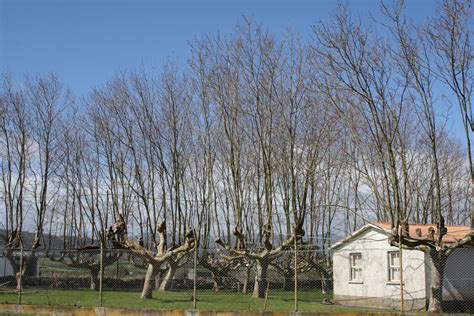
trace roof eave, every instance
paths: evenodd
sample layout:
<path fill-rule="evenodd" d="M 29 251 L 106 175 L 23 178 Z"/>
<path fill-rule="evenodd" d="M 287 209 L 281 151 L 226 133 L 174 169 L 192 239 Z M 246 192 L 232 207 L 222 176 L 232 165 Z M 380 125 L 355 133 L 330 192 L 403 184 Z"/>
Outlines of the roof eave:
<path fill-rule="evenodd" d="M 374 229 L 386 235 L 388 235 L 388 231 L 372 223 L 368 223 L 362 227 L 358 230 L 347 236 L 330 247 L 330 249 L 334 251 L 335 250 L 345 244 L 349 241 L 355 238 L 366 231 L 370 229 Z"/>

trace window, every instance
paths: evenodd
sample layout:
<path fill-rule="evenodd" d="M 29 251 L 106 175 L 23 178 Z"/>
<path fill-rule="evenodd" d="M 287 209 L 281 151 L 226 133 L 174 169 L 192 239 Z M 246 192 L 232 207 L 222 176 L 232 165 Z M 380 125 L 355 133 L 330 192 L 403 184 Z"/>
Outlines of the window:
<path fill-rule="evenodd" d="M 400 257 L 400 253 L 397 251 L 393 252 L 388 252 L 388 278 L 389 282 L 399 282 L 400 280 L 400 260 L 399 262 Z"/>
<path fill-rule="evenodd" d="M 362 257 L 361 253 L 354 253 L 350 254 L 350 281 L 356 281 L 361 282 L 362 280 Z"/>

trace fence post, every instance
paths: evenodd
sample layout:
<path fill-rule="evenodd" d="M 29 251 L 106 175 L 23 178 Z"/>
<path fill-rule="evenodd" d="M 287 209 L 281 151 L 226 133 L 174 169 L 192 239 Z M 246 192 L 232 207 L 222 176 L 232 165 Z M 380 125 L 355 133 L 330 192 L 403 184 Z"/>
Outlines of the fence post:
<path fill-rule="evenodd" d="M 195 228 L 193 231 L 195 243 L 194 248 L 194 254 L 193 273 L 193 309 L 196 309 L 196 299 L 197 285 L 196 281 L 197 273 L 197 247 L 198 245 L 196 232 Z"/>
<path fill-rule="evenodd" d="M 104 249 L 102 241 L 100 243 L 100 265 L 99 284 L 99 307 L 103 307 L 103 284 L 104 270 L 103 261 L 104 253 Z"/>
<path fill-rule="evenodd" d="M 296 228 L 296 224 L 295 222 L 294 233 L 294 311 L 297 312 L 298 310 L 298 294 L 297 269 L 297 245 Z"/>

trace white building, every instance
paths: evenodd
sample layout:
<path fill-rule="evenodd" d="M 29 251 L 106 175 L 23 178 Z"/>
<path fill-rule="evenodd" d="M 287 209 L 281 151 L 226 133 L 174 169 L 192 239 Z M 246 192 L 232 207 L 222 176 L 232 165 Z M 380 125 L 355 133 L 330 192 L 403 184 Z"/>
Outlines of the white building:
<path fill-rule="evenodd" d="M 13 276 L 14 274 L 13 269 L 9 262 L 5 257 L 0 255 L 0 277 Z"/>
<path fill-rule="evenodd" d="M 333 256 L 334 300 L 344 305 L 400 308 L 400 279 L 399 248 L 390 246 L 387 239 L 391 224 L 381 223 L 370 223 L 332 246 Z M 443 286 L 443 301 L 474 301 L 474 248 L 462 248 L 454 251 L 448 258 L 445 268 L 445 276 Z M 403 249 L 402 253 L 403 257 L 404 300 L 406 310 L 425 309 L 429 297 L 430 279 L 429 260 L 423 251 Z M 452 242 L 463 237 L 470 232 L 470 228 L 465 226 L 447 226 L 448 232 L 442 239 L 446 242 Z M 410 235 L 415 235 L 417 229 L 421 230 L 423 236 L 427 236 L 429 227 L 435 227 L 431 225 L 410 225 Z"/>

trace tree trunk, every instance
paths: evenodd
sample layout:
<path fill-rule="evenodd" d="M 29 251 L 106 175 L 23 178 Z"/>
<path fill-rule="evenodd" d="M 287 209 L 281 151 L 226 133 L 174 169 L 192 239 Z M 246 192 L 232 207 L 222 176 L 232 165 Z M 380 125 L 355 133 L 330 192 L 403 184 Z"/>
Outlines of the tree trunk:
<path fill-rule="evenodd" d="M 250 276 L 251 267 L 250 266 L 246 268 L 245 273 L 244 280 L 243 284 L 242 291 L 243 294 L 247 294 L 248 287 Z"/>
<path fill-rule="evenodd" d="M 431 270 L 431 283 L 430 288 L 429 303 L 428 312 L 433 313 L 442 313 L 442 296 L 443 284 L 444 268 L 446 261 L 446 255 L 443 253 L 432 249 L 429 253 Z"/>
<path fill-rule="evenodd" d="M 15 261 L 14 257 L 12 255 L 11 257 L 7 257 L 15 275 L 16 279 L 16 290 L 18 291 L 23 290 L 23 276 L 25 271 L 26 263 L 27 262 L 23 261 L 23 268 L 20 267 L 20 263 Z"/>
<path fill-rule="evenodd" d="M 253 294 L 253 298 L 264 298 L 265 296 L 265 292 L 267 284 L 267 277 L 268 263 L 260 262 L 262 261 L 257 261 L 256 264 L 256 275 Z"/>
<path fill-rule="evenodd" d="M 225 288 L 225 278 L 227 277 L 228 271 L 227 269 L 223 269 L 220 271 L 216 269 L 215 272 L 212 272 L 213 278 L 213 286 L 212 288 L 214 292 L 218 292 L 221 289 Z"/>
<path fill-rule="evenodd" d="M 100 269 L 98 268 L 91 267 L 90 270 L 91 279 L 90 288 L 92 290 L 97 290 L 99 286 L 99 273 Z"/>
<path fill-rule="evenodd" d="M 19 291 L 23 290 L 22 282 L 22 278 L 21 274 L 23 274 L 19 271 L 15 273 L 16 277 L 16 281 L 17 285 L 16 286 L 16 290 Z"/>
<path fill-rule="evenodd" d="M 329 284 L 328 279 L 326 273 L 322 272 L 321 275 L 321 290 L 323 294 L 325 294 L 329 292 Z"/>
<path fill-rule="evenodd" d="M 284 274 L 284 277 L 283 290 L 288 291 L 290 291 L 294 289 L 294 275 L 292 274 Z"/>
<path fill-rule="evenodd" d="M 214 275 L 213 282 L 213 291 L 216 292 L 220 291 L 221 288 L 224 288 L 224 285 L 225 275 L 221 274 L 220 275 L 218 271 L 217 272 L 212 274 Z"/>
<path fill-rule="evenodd" d="M 152 297 L 153 286 L 153 282 L 155 278 L 159 271 L 159 265 L 157 264 L 149 264 L 147 270 L 141 296 L 141 299 L 151 299 Z"/>
<path fill-rule="evenodd" d="M 470 228 L 473 229 L 474 229 L 474 168 L 471 164 L 471 223 Z"/>
<path fill-rule="evenodd" d="M 172 281 L 177 269 L 177 264 L 171 263 L 170 262 L 168 270 L 160 285 L 159 290 L 162 291 L 166 291 L 170 289 Z"/>
<path fill-rule="evenodd" d="M 166 270 L 160 269 L 156 276 L 155 277 L 155 289 L 159 289 L 160 286 L 165 274 Z"/>

